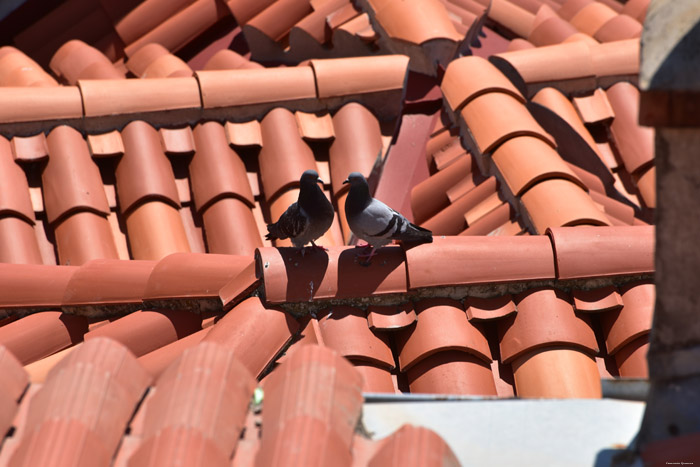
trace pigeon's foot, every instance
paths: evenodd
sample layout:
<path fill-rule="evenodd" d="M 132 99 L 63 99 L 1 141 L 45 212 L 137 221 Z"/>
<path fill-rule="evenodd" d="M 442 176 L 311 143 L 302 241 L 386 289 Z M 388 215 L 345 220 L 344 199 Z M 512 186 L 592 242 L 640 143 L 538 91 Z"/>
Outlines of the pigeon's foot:
<path fill-rule="evenodd" d="M 320 250 L 326 252 L 328 251 L 328 249 L 320 245 L 316 245 L 314 241 L 312 240 L 311 242 L 312 246 L 311 248 L 316 250 Z"/>
<path fill-rule="evenodd" d="M 370 247 L 371 245 L 369 243 L 365 243 L 363 244 L 357 243 L 355 246 L 355 248 L 362 248 L 366 249 Z"/>
<path fill-rule="evenodd" d="M 376 249 L 373 247 L 371 247 L 371 251 L 368 253 L 358 253 L 357 252 L 356 257 L 366 259 L 366 261 L 358 263 L 364 266 L 369 266 L 370 263 L 372 258 L 377 255 Z M 370 244 L 366 246 L 370 247 Z"/>

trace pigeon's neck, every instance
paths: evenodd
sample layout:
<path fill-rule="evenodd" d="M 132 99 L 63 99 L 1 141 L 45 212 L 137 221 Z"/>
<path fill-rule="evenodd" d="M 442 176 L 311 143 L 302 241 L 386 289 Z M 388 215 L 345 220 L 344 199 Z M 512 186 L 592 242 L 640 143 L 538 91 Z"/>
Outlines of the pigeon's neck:
<path fill-rule="evenodd" d="M 359 184 L 351 186 L 346 202 L 346 211 L 350 216 L 361 213 L 370 203 L 372 198 L 369 191 L 369 186 L 366 184 Z"/>
<path fill-rule="evenodd" d="M 299 199 L 299 204 L 308 212 L 313 212 L 315 211 L 314 207 L 321 208 L 326 204 L 323 202 L 327 202 L 325 195 L 317 183 L 311 184 L 302 184 L 300 188 Z"/>

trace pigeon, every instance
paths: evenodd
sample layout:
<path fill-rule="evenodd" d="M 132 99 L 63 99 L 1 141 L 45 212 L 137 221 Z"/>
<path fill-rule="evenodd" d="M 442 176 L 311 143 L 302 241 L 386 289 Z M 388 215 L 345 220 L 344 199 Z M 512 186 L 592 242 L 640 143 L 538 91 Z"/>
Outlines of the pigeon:
<path fill-rule="evenodd" d="M 345 205 L 345 214 L 350 228 L 355 236 L 367 242 L 366 248 L 371 247 L 371 253 L 357 256 L 367 257 L 367 264 L 375 254 L 376 249 L 389 243 L 393 240 L 399 240 L 406 243 L 416 244 L 432 242 L 432 232 L 409 222 L 404 216 L 370 195 L 369 187 L 366 178 L 360 173 L 353 171 L 343 183 L 350 183 L 350 188 Z"/>
<path fill-rule="evenodd" d="M 320 237 L 331 227 L 334 217 L 334 208 L 317 183 L 323 183 L 315 170 L 307 170 L 302 175 L 300 181 L 300 190 L 297 202 L 291 204 L 275 223 L 268 224 L 266 239 L 271 240 L 290 238 L 293 245 L 297 248 L 303 247 L 310 242 L 314 248 L 326 249 L 317 245 L 313 242 Z"/>

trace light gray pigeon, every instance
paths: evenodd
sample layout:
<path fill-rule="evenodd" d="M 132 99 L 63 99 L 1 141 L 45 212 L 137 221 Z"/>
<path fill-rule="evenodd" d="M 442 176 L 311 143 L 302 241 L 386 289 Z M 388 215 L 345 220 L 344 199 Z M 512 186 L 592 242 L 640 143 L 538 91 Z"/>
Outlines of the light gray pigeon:
<path fill-rule="evenodd" d="M 294 247 L 299 248 L 310 242 L 314 248 L 324 249 L 313 242 L 320 237 L 331 227 L 334 217 L 334 208 L 317 183 L 323 183 L 315 170 L 307 170 L 302 175 L 300 181 L 300 190 L 298 200 L 289 206 L 276 223 L 267 224 L 268 233 L 265 239 L 272 240 L 290 238 Z"/>
<path fill-rule="evenodd" d="M 402 215 L 370 195 L 369 187 L 366 178 L 360 173 L 353 171 L 343 183 L 350 183 L 350 190 L 345 205 L 345 214 L 350 228 L 355 236 L 367 242 L 366 248 L 371 246 L 371 252 L 360 256 L 367 257 L 369 262 L 374 255 L 376 249 L 389 243 L 393 240 L 399 240 L 406 243 L 418 244 L 432 242 L 432 232 L 411 223 Z"/>

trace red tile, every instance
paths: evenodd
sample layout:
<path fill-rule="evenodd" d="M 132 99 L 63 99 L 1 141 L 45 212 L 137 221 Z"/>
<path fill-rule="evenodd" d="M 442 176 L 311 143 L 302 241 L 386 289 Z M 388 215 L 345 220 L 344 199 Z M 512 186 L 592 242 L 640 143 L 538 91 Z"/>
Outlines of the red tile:
<path fill-rule="evenodd" d="M 122 40 L 129 44 L 125 49 L 125 54 L 129 56 L 144 45 L 151 43 L 159 43 L 172 52 L 176 52 L 182 48 L 194 38 L 201 34 L 218 21 L 228 15 L 229 11 L 223 3 L 213 0 L 198 0 L 185 7 L 161 22 L 137 39 L 132 41 Z"/>
<path fill-rule="evenodd" d="M 389 37 L 402 40 L 414 44 L 422 44 L 430 40 L 443 39 L 458 42 L 463 39 L 463 35 L 457 32 L 451 21 L 447 10 L 443 4 L 437 0 L 423 1 L 419 4 L 406 5 L 402 2 L 391 1 L 385 2 L 379 7 L 374 7 L 374 16 Z"/>
<path fill-rule="evenodd" d="M 414 217 L 414 222 L 420 224 L 436 214 L 440 211 L 448 207 L 451 201 L 448 195 L 450 189 L 454 187 L 461 181 L 466 179 L 467 175 L 471 173 L 473 168 L 473 159 L 468 153 L 460 156 L 451 164 L 413 187 L 411 191 L 411 205 Z"/>
<path fill-rule="evenodd" d="M 588 194 L 578 185 L 564 179 L 549 179 L 536 184 L 521 196 L 521 202 L 527 212 L 531 222 L 538 233 L 543 234 L 549 229 L 565 226 L 585 225 L 590 226 L 609 226 L 610 222 L 606 215 L 596 205 Z"/>
<path fill-rule="evenodd" d="M 148 66 L 158 58 L 169 54 L 169 51 L 161 45 L 157 43 L 153 43 L 145 45 L 130 55 L 126 63 L 128 70 L 136 76 L 142 76 Z"/>
<path fill-rule="evenodd" d="M 415 467 L 433 465 L 439 465 L 453 467 L 460 465 L 455 454 L 443 439 L 433 431 L 426 428 L 404 425 L 386 440 L 382 446 L 369 462 L 368 467 Z"/>
<path fill-rule="evenodd" d="M 351 360 L 354 367 L 360 374 L 362 377 L 363 383 L 362 392 L 379 393 L 395 393 L 396 391 L 392 374 L 383 366 L 378 366 L 365 361 L 355 360 Z"/>
<path fill-rule="evenodd" d="M 604 43 L 597 46 L 592 47 L 591 54 L 592 65 L 596 75 L 599 77 L 598 82 L 602 87 L 608 88 L 605 77 L 613 77 L 612 81 L 619 81 L 614 76 L 624 76 L 635 75 L 639 73 L 640 61 L 640 40 L 637 38 L 631 39 Z"/>
<path fill-rule="evenodd" d="M 220 311 L 219 290 L 248 266 L 253 259 L 249 257 L 230 255 L 196 254 L 177 253 L 169 256 L 158 262 L 150 275 L 144 297 L 146 307 L 161 308 L 164 303 L 169 303 L 177 308 L 179 304 L 186 309 L 204 311 L 209 310 Z M 197 271 L 196 275 L 191 274 L 193 270 Z"/>
<path fill-rule="evenodd" d="M 243 123 L 225 122 L 225 128 L 228 144 L 234 146 L 262 146 L 262 138 L 260 124 L 257 120 L 253 120 Z"/>
<path fill-rule="evenodd" d="M 592 2 L 580 9 L 569 21 L 575 27 L 580 31 L 592 36 L 596 34 L 605 23 L 619 15 L 616 12 L 606 5 L 596 2 Z"/>
<path fill-rule="evenodd" d="M 574 302 L 574 306 L 577 311 L 592 312 L 614 311 L 622 307 L 622 299 L 616 288 L 612 286 L 589 290 L 575 289 L 571 291 Z"/>
<path fill-rule="evenodd" d="M 329 150 L 332 194 L 337 195 L 344 189 L 343 182 L 350 172 L 358 171 L 368 177 L 382 154 L 382 136 L 379 121 L 371 112 L 360 104 L 354 102 L 343 105 L 333 116 L 333 126 L 336 137 Z"/>
<path fill-rule="evenodd" d="M 465 299 L 466 314 L 469 320 L 478 321 L 493 320 L 502 318 L 516 312 L 516 307 L 510 295 L 502 295 L 504 296 L 489 298 L 483 298 L 471 296 Z"/>
<path fill-rule="evenodd" d="M 583 8 L 587 5 L 594 3 L 594 0 L 565 0 L 567 1 L 558 2 L 562 4 L 557 12 L 560 16 L 566 20 L 570 20 Z"/>
<path fill-rule="evenodd" d="M 590 320 L 587 315 L 576 313 L 565 294 L 555 289 L 546 288 L 529 290 L 515 297 L 518 312 L 513 316 L 499 322 L 499 336 L 502 362 L 508 363 L 528 352 L 536 348 L 561 346 L 569 348 L 581 349 L 588 353 L 597 354 L 598 348 L 594 332 L 590 325 Z"/>
<path fill-rule="evenodd" d="M 408 57 L 401 55 L 385 55 L 374 57 L 359 57 L 318 60 L 311 60 L 310 65 L 313 70 L 319 99 L 348 95 L 402 89 L 407 78 Z"/>
<path fill-rule="evenodd" d="M 584 123 L 589 124 L 603 123 L 607 124 L 614 118 L 615 114 L 605 92 L 601 88 L 597 88 L 591 96 L 574 97 L 573 102 L 580 116 Z"/>
<path fill-rule="evenodd" d="M 550 146 L 538 138 L 526 136 L 510 139 L 499 147 L 493 154 L 492 159 L 514 195 L 520 196 L 534 185 L 544 180 L 555 178 L 559 178 L 568 180 L 587 190 L 585 185 L 563 160 L 559 154 Z"/>
<path fill-rule="evenodd" d="M 630 0 L 625 3 L 622 9 L 622 13 L 630 16 L 634 18 L 641 23 L 643 23 L 645 18 L 648 7 L 650 3 L 650 0 Z"/>
<path fill-rule="evenodd" d="M 96 433 L 79 420 L 66 418 L 54 420 L 47 420 L 42 423 L 31 433 L 27 434 L 19 443 L 8 464 L 14 466 L 46 465 L 55 464 L 68 466 L 69 465 L 100 466 L 109 465 L 113 453 L 109 449 Z"/>
<path fill-rule="evenodd" d="M 260 285 L 260 281 L 256 274 L 256 267 L 253 261 L 237 275 L 222 287 L 219 291 L 219 296 L 225 310 L 228 310 L 236 305 Z"/>
<path fill-rule="evenodd" d="M 207 62 L 203 69 L 204 70 L 218 70 L 241 69 L 260 69 L 264 67 L 256 62 L 251 61 L 230 49 L 222 49 L 215 53 Z"/>
<path fill-rule="evenodd" d="M 277 41 L 282 39 L 289 34 L 290 29 L 297 23 L 313 12 L 309 1 L 288 0 L 273 3 L 258 14 L 245 23 L 243 31 L 247 38 L 251 27 L 267 36 L 272 40 Z"/>
<path fill-rule="evenodd" d="M 105 215 L 109 213 L 109 208 L 103 187 L 98 168 L 92 161 L 86 144 L 81 135 L 77 130 L 67 126 L 59 126 L 50 132 L 47 138 L 48 148 L 50 156 L 48 164 L 42 174 L 45 207 L 49 222 L 53 222 L 66 215 L 69 211 L 84 210 L 90 210 Z"/>
<path fill-rule="evenodd" d="M 367 319 L 367 312 L 356 308 L 341 306 L 333 306 L 319 321 L 319 326 L 324 344 L 338 352 L 343 357 L 357 361 L 367 361 L 390 370 L 395 366 L 394 359 L 387 337 L 382 333 L 376 333 L 369 329 Z"/>
<path fill-rule="evenodd" d="M 12 47 L 3 47 L 4 52 L 0 58 L 0 86 L 6 87 L 15 86 L 48 87 L 57 86 L 56 81 L 42 69 L 42 67 L 29 57 L 19 50 Z"/>
<path fill-rule="evenodd" d="M 225 467 L 229 465 L 229 461 L 226 455 L 220 451 L 212 440 L 207 438 L 199 431 L 185 427 L 177 426 L 165 428 L 155 435 L 142 442 L 129 458 L 128 465 L 132 467 L 153 467 L 157 465 L 171 465 L 178 464 L 196 467 Z"/>
<path fill-rule="evenodd" d="M 85 314 L 98 314 L 106 308 L 113 308 L 125 312 L 132 311 L 141 308 L 141 303 L 148 279 L 156 262 L 150 261 L 91 260 L 76 270 L 66 285 L 62 301 L 62 305 L 75 312 L 79 309 Z"/>
<path fill-rule="evenodd" d="M 462 190 L 462 188 L 469 188 L 466 193 L 453 200 L 451 204 L 447 207 L 422 223 L 421 226 L 430 230 L 436 235 L 456 235 L 467 227 L 467 221 L 464 216 L 467 212 L 476 207 L 495 193 L 497 193 L 498 183 L 495 177 L 490 177 L 472 188 L 472 181 L 478 181 L 478 174 L 473 173 L 464 179 L 464 184 L 461 182 L 450 189 L 447 194 L 448 198 L 453 198 L 453 192 Z"/>
<path fill-rule="evenodd" d="M 197 79 L 193 78 L 167 78 L 143 80 L 138 79 L 118 80 L 80 80 L 78 86 L 83 99 L 84 115 L 88 117 L 116 115 L 169 110 L 200 108 L 201 103 Z"/>
<path fill-rule="evenodd" d="M 411 393 L 450 394 L 496 396 L 497 392 L 495 385 L 490 362 L 486 363 L 483 359 L 467 353 L 458 351 L 444 351 L 430 356 L 408 369 L 406 373 Z"/>
<path fill-rule="evenodd" d="M 2 309 L 56 309 L 60 307 L 66 287 L 71 277 L 79 268 L 66 266 L 61 267 L 38 265 L 0 264 L 0 274 L 1 282 L 6 286 L 3 291 Z"/>
<path fill-rule="evenodd" d="M 176 1 L 166 2 L 153 1 L 141 3 L 128 11 L 115 25 L 115 29 L 125 44 L 130 44 L 159 25 L 188 4 L 189 0 L 174 0 Z"/>
<path fill-rule="evenodd" d="M 31 433 L 35 430 L 40 430 L 46 422 L 76 420 L 88 428 L 101 441 L 110 457 L 115 452 L 134 409 L 146 388 L 149 379 L 134 357 L 125 352 L 120 352 L 119 344 L 106 340 L 96 340 L 73 352 L 51 371 L 41 390 L 32 399 L 27 416 L 24 440 L 30 440 Z"/>
<path fill-rule="evenodd" d="M 205 328 L 152 351 L 138 358 L 139 362 L 150 375 L 155 379 L 173 362 L 186 350 L 197 345 L 207 334 L 211 328 Z"/>
<path fill-rule="evenodd" d="M 193 155 L 195 149 L 192 129 L 188 125 L 181 128 L 161 128 L 159 131 L 160 140 L 163 151 L 169 156 L 189 156 Z"/>
<path fill-rule="evenodd" d="M 416 319 L 416 315 L 412 304 L 408 303 L 394 306 L 386 306 L 370 305 L 367 310 L 367 320 L 370 328 L 376 331 L 394 331 L 402 329 L 409 326 L 414 323 Z"/>
<path fill-rule="evenodd" d="M 46 311 L 30 315 L 0 327 L 0 345 L 3 345 L 24 365 L 34 362 L 79 342 L 83 340 L 83 336 L 88 330 L 88 324 L 85 317 L 65 314 L 57 311 Z"/>
<path fill-rule="evenodd" d="M 655 298 L 655 288 L 653 283 L 647 282 L 625 286 L 621 291 L 624 306 L 620 309 L 607 312 L 600 318 L 607 349 L 609 355 L 614 355 L 623 347 L 633 340 L 649 332 L 651 329 Z"/>
<path fill-rule="evenodd" d="M 310 66 L 280 68 L 254 69 L 203 71 L 197 71 L 196 75 L 201 93 L 203 107 L 208 109 L 212 108 L 276 102 L 301 99 L 315 99 L 316 95 L 314 75 Z M 279 84 L 285 82 L 285 87 Z"/>
<path fill-rule="evenodd" d="M 401 370 L 405 371 L 422 360 L 441 351 L 452 350 L 460 350 L 474 355 L 490 363 L 491 357 L 487 341 L 480 329 L 471 324 L 468 320 L 459 302 L 449 299 L 426 299 L 416 303 L 417 319 L 417 325 L 402 330 L 397 336 L 397 348 Z"/>
<path fill-rule="evenodd" d="M 29 382 L 28 376 L 19 360 L 5 347 L 0 344 L 0 367 L 3 377 L 0 381 L 0 399 L 6 399 L 15 402 L 19 401 Z"/>
<path fill-rule="evenodd" d="M 635 214 L 635 210 L 631 205 L 606 196 L 597 191 L 590 191 L 589 194 L 593 201 L 601 205 L 608 216 L 619 220 L 626 225 L 633 225 Z"/>
<path fill-rule="evenodd" d="M 642 274 L 654 272 L 654 226 L 603 227 L 579 227 L 574 228 L 553 228 L 548 231 L 554 245 L 557 267 L 557 278 L 564 279 L 591 277 L 600 277 L 630 274 Z"/>
<path fill-rule="evenodd" d="M 108 337 L 124 345 L 137 357 L 141 356 L 180 339 L 201 329 L 201 315 L 185 310 L 160 310 L 158 311 L 139 311 L 132 313 L 89 332 L 84 337 L 85 341 L 98 337 Z"/>
<path fill-rule="evenodd" d="M 27 137 L 14 136 L 11 141 L 12 151 L 14 159 L 23 162 L 30 162 L 42 160 L 48 157 L 48 148 L 46 138 L 43 132 L 36 135 Z"/>
<path fill-rule="evenodd" d="M 540 12 L 537 16 L 532 30 L 527 38 L 529 42 L 537 46 L 545 46 L 559 44 L 570 38 L 577 33 L 577 29 L 568 22 L 560 17 L 550 9 L 549 11 L 554 13 L 551 17 L 543 18 L 540 22 Z M 547 8 L 544 4 L 541 10 Z"/>
<path fill-rule="evenodd" d="M 554 147 L 556 146 L 553 139 L 535 120 L 523 105 L 510 95 L 502 93 L 488 93 L 474 99 L 461 110 L 461 115 L 470 131 L 480 152 L 484 154 L 492 152 L 501 144 L 513 137 L 529 135 L 540 139 Z"/>
<path fill-rule="evenodd" d="M 607 96 L 615 112 L 615 117 L 611 125 L 611 130 L 615 145 L 620 153 L 626 169 L 630 174 L 635 172 L 654 160 L 654 129 L 646 127 L 641 127 L 638 123 L 640 93 L 634 85 L 627 83 L 619 83 L 607 89 Z"/>
<path fill-rule="evenodd" d="M 164 430 L 182 428 L 199 432 L 207 439 L 213 441 L 217 449 L 227 457 L 231 456 L 239 439 L 248 407 L 255 385 L 255 380 L 248 370 L 238 359 L 232 350 L 214 343 L 202 343 L 185 351 L 182 356 L 162 373 L 157 382 L 154 396 L 149 400 L 145 416 L 142 436 L 144 440 L 155 437 Z M 172 410 L 172 407 L 181 407 L 183 410 Z"/>
<path fill-rule="evenodd" d="M 511 224 L 511 219 L 515 215 L 512 207 L 507 203 L 503 203 L 495 209 L 484 215 L 471 224 L 468 223 L 469 227 L 458 235 L 484 236 L 485 235 L 508 235 L 500 228 L 505 224 Z M 519 230 L 515 233 L 519 233 L 522 230 L 517 222 L 514 223 Z"/>
<path fill-rule="evenodd" d="M 263 279 L 265 290 L 265 302 L 275 304 L 290 302 L 304 302 L 312 299 L 349 298 L 392 293 L 401 293 L 406 291 L 405 257 L 402 248 L 389 246 L 379 249 L 371 268 L 360 265 L 355 248 L 337 247 L 330 246 L 327 252 L 314 252 L 302 257 L 299 250 L 291 248 L 276 249 L 268 248 L 259 249 L 256 254 L 258 273 Z"/>
<path fill-rule="evenodd" d="M 362 405 L 362 378 L 349 362 L 330 349 L 312 345 L 307 345 L 300 348 L 282 365 L 271 374 L 265 383 L 265 407 L 263 415 L 263 433 L 257 461 L 260 465 L 284 465 L 298 455 L 299 465 L 324 465 L 319 460 L 331 459 L 325 455 L 335 454 L 339 465 L 349 465 L 351 460 L 350 448 L 356 424 L 359 419 Z"/>
<path fill-rule="evenodd" d="M 252 297 L 239 304 L 226 314 L 211 330 L 203 340 L 205 342 L 213 342 L 232 350 L 237 357 L 255 377 L 259 377 L 264 370 L 290 341 L 299 328 L 298 322 L 290 315 L 278 309 L 264 307 L 259 297 Z"/>
<path fill-rule="evenodd" d="M 406 250 L 409 283 L 410 289 L 427 287 L 505 282 L 524 280 L 551 279 L 555 277 L 554 260 L 550 242 L 543 236 L 521 237 L 464 237 L 434 238 L 434 242 Z M 465 264 L 469 264 L 470 268 L 465 268 Z"/>
<path fill-rule="evenodd" d="M 625 14 L 619 14 L 608 21 L 596 31 L 594 38 L 600 42 L 611 42 L 640 37 L 643 29 L 642 24 L 635 19 Z"/>
<path fill-rule="evenodd" d="M 79 40 L 72 40 L 63 44 L 56 52 L 53 56 L 49 65 L 52 71 L 63 81 L 74 86 L 79 79 L 117 79 L 124 78 L 124 74 L 120 72 L 114 67 L 109 59 L 97 49 Z"/>
<path fill-rule="evenodd" d="M 649 347 L 650 334 L 644 334 L 630 342 L 619 350 L 614 356 L 619 372 L 620 376 L 634 378 L 649 378 L 647 355 Z"/>
<path fill-rule="evenodd" d="M 276 108 L 267 114 L 261 123 L 261 129 L 263 141 L 263 148 L 259 155 L 260 173 L 266 199 L 270 200 L 277 196 L 285 189 L 298 186 L 299 174 L 309 169 L 317 169 L 313 153 L 300 136 L 294 116 L 291 112 L 283 108 Z M 280 154 L 284 154 L 284 164 L 281 164 Z"/>
<path fill-rule="evenodd" d="M 655 167 L 651 167 L 640 175 L 639 175 L 636 181 L 638 189 L 642 198 L 644 201 L 645 205 L 651 208 L 656 208 L 656 174 Z"/>
<path fill-rule="evenodd" d="M 192 69 L 180 58 L 171 54 L 167 54 L 157 58 L 146 68 L 140 78 L 150 79 L 155 78 L 182 77 L 191 77 L 193 73 Z"/>
<path fill-rule="evenodd" d="M 93 158 L 110 157 L 116 156 L 120 157 L 123 156 L 124 150 L 124 146 L 119 132 L 115 130 L 107 133 L 88 135 L 87 137 L 88 147 Z"/>
<path fill-rule="evenodd" d="M 489 19 L 511 31 L 521 37 L 527 37 L 531 29 L 535 19 L 534 14 L 507 0 L 495 0 L 491 2 L 488 12 Z"/>
<path fill-rule="evenodd" d="M 263 0 L 259 2 L 251 3 L 246 0 L 228 0 L 225 2 L 239 25 L 244 25 L 274 2 L 274 0 Z"/>

